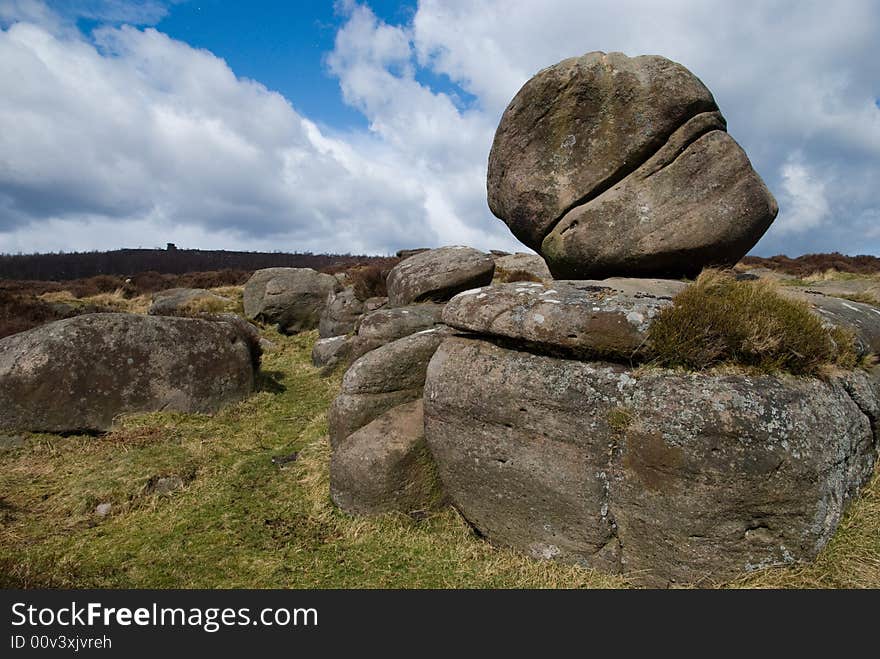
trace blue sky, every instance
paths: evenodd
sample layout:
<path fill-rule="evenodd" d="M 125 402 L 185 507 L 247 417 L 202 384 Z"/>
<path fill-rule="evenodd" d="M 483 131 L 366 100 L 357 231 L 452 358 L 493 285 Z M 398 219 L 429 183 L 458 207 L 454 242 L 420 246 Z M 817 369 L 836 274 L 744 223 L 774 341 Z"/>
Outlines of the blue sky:
<path fill-rule="evenodd" d="M 461 0 L 298 2 L 195 0 L 0 0 L 0 247 L 0 252 L 26 252 L 176 244 L 187 247 L 387 253 L 403 247 L 464 243 L 482 248 L 521 249 L 503 224 L 489 213 L 485 197 L 485 163 L 500 113 L 522 84 L 540 68 L 591 50 L 663 54 L 686 65 L 712 89 L 735 137 L 780 203 L 780 216 L 754 251 L 761 254 L 833 251 L 880 254 L 880 3 L 870 0 L 842 0 L 833 4 L 814 0 L 620 0 L 613 4 L 587 0 Z"/>

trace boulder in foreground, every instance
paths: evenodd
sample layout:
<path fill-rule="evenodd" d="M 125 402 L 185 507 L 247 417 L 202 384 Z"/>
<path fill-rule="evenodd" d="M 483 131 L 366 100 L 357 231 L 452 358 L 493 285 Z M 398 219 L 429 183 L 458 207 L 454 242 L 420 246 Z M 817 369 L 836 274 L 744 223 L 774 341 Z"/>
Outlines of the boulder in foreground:
<path fill-rule="evenodd" d="M 453 337 L 445 339 L 429 364 L 424 395 L 426 439 L 437 464 L 443 485 L 455 506 L 487 539 L 543 559 L 557 559 L 628 576 L 647 585 L 723 582 L 750 570 L 814 559 L 833 534 L 849 501 L 870 477 L 877 459 L 880 384 L 864 371 L 853 371 L 829 380 L 788 376 L 685 373 L 656 369 L 636 371 L 622 365 L 561 359 L 503 348 L 483 340 Z"/>
<path fill-rule="evenodd" d="M 85 315 L 56 322 L 0 340 L 0 430 L 18 430 L 38 432 L 97 432 L 109 430 L 117 415 L 152 411 L 213 412 L 225 405 L 244 399 L 253 391 L 257 357 L 252 339 L 242 326 L 232 322 L 110 313 Z"/>

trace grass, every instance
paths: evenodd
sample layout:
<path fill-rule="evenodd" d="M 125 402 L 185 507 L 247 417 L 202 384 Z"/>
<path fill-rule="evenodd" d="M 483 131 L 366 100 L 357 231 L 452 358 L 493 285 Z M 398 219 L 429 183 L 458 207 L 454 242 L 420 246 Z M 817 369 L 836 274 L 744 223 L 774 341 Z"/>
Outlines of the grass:
<path fill-rule="evenodd" d="M 151 303 L 151 295 L 140 295 L 129 298 L 121 287 L 111 292 L 104 292 L 82 297 L 77 297 L 69 290 L 48 292 L 38 296 L 39 299 L 49 303 L 62 303 L 69 306 L 73 309 L 81 309 L 89 307 L 94 307 L 111 312 L 145 313 Z"/>
<path fill-rule="evenodd" d="M 259 392 L 213 416 L 160 413 L 125 418 L 114 431 L 101 437 L 34 435 L 0 449 L 0 587 L 277 588 L 608 588 L 629 586 L 626 580 L 571 566 L 536 561 L 482 541 L 452 508 L 418 520 L 402 515 L 352 519 L 330 503 L 326 409 L 339 387 L 341 373 L 325 380 L 309 362 L 316 332 L 287 337 L 270 330 L 265 333 L 279 348 L 265 356 Z M 830 544 L 813 564 L 765 570 L 735 581 L 731 587 L 880 587 L 880 480 L 876 479 L 853 504 Z M 159 477 L 180 477 L 185 487 L 167 494 L 157 494 L 152 486 Z M 623 429 L 630 423 L 629 409 L 613 410 L 610 422 Z M 279 468 L 271 459 L 296 452 L 299 458 Z M 110 514 L 100 517 L 94 509 L 100 503 L 111 503 Z"/>
<path fill-rule="evenodd" d="M 292 588 L 373 587 L 610 587 L 626 585 L 624 580 L 575 567 L 538 562 L 480 541 L 452 508 L 417 521 L 403 515 L 353 519 L 336 510 L 329 500 L 326 408 L 338 389 L 339 378 L 322 379 L 308 361 L 316 332 L 292 337 L 269 335 L 280 349 L 264 357 L 264 384 L 255 396 L 216 415 L 149 414 L 124 419 L 118 429 L 102 437 L 28 436 L 23 446 L 0 451 L 0 587 L 132 587 L 181 588 L 279 587 Z M 148 486 L 157 476 L 182 477 L 186 487 L 167 495 L 155 495 Z M 271 458 L 299 452 L 298 459 L 278 469 Z M 94 512 L 98 503 L 111 503 L 111 513 L 101 518 Z"/>
<path fill-rule="evenodd" d="M 648 336 L 648 348 L 651 361 L 657 365 L 702 370 L 720 366 L 741 366 L 765 372 L 786 371 L 797 374 L 816 375 L 829 365 L 853 369 L 859 362 L 852 334 L 838 328 L 827 329 L 803 301 L 789 299 L 779 294 L 773 282 L 765 280 L 739 281 L 729 273 L 709 270 L 703 272 L 693 284 L 676 296 L 674 305 L 663 309 L 651 325 Z"/>

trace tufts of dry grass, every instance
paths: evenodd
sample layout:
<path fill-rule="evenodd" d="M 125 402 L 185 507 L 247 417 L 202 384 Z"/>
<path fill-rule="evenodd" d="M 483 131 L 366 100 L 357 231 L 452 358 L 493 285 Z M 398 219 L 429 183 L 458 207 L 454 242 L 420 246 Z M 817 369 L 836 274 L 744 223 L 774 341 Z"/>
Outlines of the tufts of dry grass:
<path fill-rule="evenodd" d="M 739 281 L 729 273 L 707 269 L 692 285 L 676 296 L 674 305 L 661 311 L 649 329 L 648 350 L 653 362 L 662 366 L 701 370 L 724 365 L 742 366 L 768 372 L 783 370 L 797 374 L 817 374 L 826 366 L 855 367 L 858 362 L 853 336 L 842 329 L 826 329 L 805 302 L 785 298 L 778 293 L 773 282 L 762 280 Z"/>

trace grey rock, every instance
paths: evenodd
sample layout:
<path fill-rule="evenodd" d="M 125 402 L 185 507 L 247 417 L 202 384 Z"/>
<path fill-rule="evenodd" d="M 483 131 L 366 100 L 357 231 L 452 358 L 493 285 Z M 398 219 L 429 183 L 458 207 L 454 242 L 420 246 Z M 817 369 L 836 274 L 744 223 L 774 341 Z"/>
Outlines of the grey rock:
<path fill-rule="evenodd" d="M 424 383 L 428 363 L 439 345 L 449 333 L 449 329 L 439 328 L 421 332 L 378 347 L 355 361 L 343 377 L 340 393 L 331 405 L 328 417 L 331 445 L 335 446 L 356 430 L 362 427 L 393 407 L 420 398 Z"/>
<path fill-rule="evenodd" d="M 330 490 L 332 499 L 337 506 L 351 515 L 373 515 L 392 512 L 412 513 L 428 511 L 440 507 L 444 500 L 432 458 L 425 442 L 422 403 L 421 399 L 390 409 L 334 447 L 330 463 Z"/>
<path fill-rule="evenodd" d="M 336 366 L 345 362 L 350 354 L 353 340 L 353 337 L 345 335 L 319 339 L 314 345 L 311 356 L 312 364 L 315 366 L 323 369 L 322 373 L 328 373 L 333 370 Z"/>
<path fill-rule="evenodd" d="M 425 303 L 396 308 L 380 307 L 362 316 L 357 325 L 357 334 L 353 337 L 348 358 L 351 362 L 373 350 L 403 337 L 428 329 L 440 326 L 443 308 L 442 304 Z M 378 301 L 383 298 L 373 298 Z"/>
<path fill-rule="evenodd" d="M 102 517 L 109 515 L 112 509 L 112 503 L 102 503 L 97 505 L 94 512 L 97 516 Z"/>
<path fill-rule="evenodd" d="M 223 308 L 232 301 L 205 289 L 175 288 L 157 292 L 153 296 L 151 305 L 148 311 L 148 315 L 175 316 L 190 316 L 200 312 L 211 313 Z"/>
<path fill-rule="evenodd" d="M 170 475 L 168 476 L 154 476 L 150 478 L 145 488 L 147 493 L 161 496 L 170 494 L 185 487 L 185 483 L 184 479 L 176 475 Z"/>
<path fill-rule="evenodd" d="M 107 431 L 117 415 L 160 410 L 209 413 L 248 396 L 254 389 L 255 362 L 250 339 L 237 324 L 229 322 L 116 313 L 85 315 L 52 323 L 0 340 L 0 429 L 47 432 Z"/>
<path fill-rule="evenodd" d="M 243 299 L 245 315 L 250 319 L 276 324 L 280 332 L 291 334 L 316 328 L 329 295 L 339 289 L 340 285 L 335 277 L 306 268 L 271 268 L 256 271 L 245 285 Z"/>
<path fill-rule="evenodd" d="M 542 254 L 555 278 L 601 278 L 615 275 L 666 276 L 693 275 L 706 265 L 734 265 L 758 240 L 778 213 L 776 203 L 738 145 L 726 133 L 726 124 L 709 90 L 686 67 L 659 56 L 628 57 L 620 53 L 593 52 L 578 58 L 567 59 L 538 73 L 520 90 L 503 114 L 490 153 L 487 183 L 489 207 L 523 243 Z"/>
<path fill-rule="evenodd" d="M 451 327 L 484 335 L 503 338 L 523 346 L 530 346 L 548 352 L 583 357 L 613 357 L 630 360 L 644 347 L 650 322 L 660 310 L 672 304 L 672 297 L 686 287 L 684 283 L 670 280 L 624 279 L 610 279 L 602 281 L 555 281 L 545 284 L 530 282 L 502 284 L 463 292 L 453 298 L 445 307 L 442 318 Z"/>
<path fill-rule="evenodd" d="M 469 247 L 453 246 L 429 250 L 406 259 L 393 268 L 389 274 L 387 280 L 389 303 L 392 307 L 399 307 L 425 301 L 445 301 L 460 291 L 490 283 L 494 272 L 494 261 L 491 256 Z"/>
<path fill-rule="evenodd" d="M 392 408 L 421 398 L 424 390 L 420 387 L 415 389 L 397 390 L 380 393 L 371 393 L 349 394 L 343 392 L 336 396 L 330 406 L 328 413 L 329 439 L 332 448 L 340 444 L 353 433 L 371 422 Z"/>
<path fill-rule="evenodd" d="M 498 282 L 531 281 L 547 281 L 553 278 L 546 263 L 542 257 L 534 254 L 517 253 L 502 256 L 495 258 L 494 280 Z"/>
<path fill-rule="evenodd" d="M 365 310 L 365 305 L 363 301 L 359 300 L 355 294 L 353 287 L 347 287 L 340 291 L 335 291 L 330 293 L 320 317 L 319 324 L 319 336 L 323 338 L 334 337 L 351 333 L 355 330 L 358 321 Z"/>
<path fill-rule="evenodd" d="M 488 539 L 539 558 L 551 558 L 628 576 L 637 582 L 655 586 L 673 583 L 703 584 L 727 580 L 750 570 L 814 559 L 833 534 L 848 503 L 872 474 L 880 438 L 875 432 L 880 396 L 877 381 L 860 371 L 826 381 L 788 376 L 690 374 L 652 369 L 637 371 L 609 363 L 565 360 L 506 349 L 481 340 L 453 337 L 446 339 L 429 364 L 424 394 L 426 437 L 445 489 L 455 506 Z"/>

